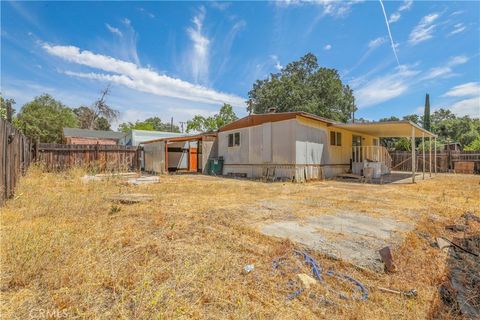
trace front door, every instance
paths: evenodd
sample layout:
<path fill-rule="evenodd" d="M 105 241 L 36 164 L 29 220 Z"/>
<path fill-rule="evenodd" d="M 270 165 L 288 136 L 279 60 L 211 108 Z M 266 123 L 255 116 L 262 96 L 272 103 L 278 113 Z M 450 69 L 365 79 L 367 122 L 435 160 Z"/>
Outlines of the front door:
<path fill-rule="evenodd" d="M 362 144 L 362 140 L 361 136 L 353 135 L 352 138 L 352 161 L 355 162 L 361 162 L 363 161 L 362 156 L 362 152 L 361 148 Z"/>
<path fill-rule="evenodd" d="M 189 150 L 189 171 L 192 172 L 197 172 L 198 166 L 197 164 L 198 160 L 198 149 L 193 147 L 190 147 Z"/>

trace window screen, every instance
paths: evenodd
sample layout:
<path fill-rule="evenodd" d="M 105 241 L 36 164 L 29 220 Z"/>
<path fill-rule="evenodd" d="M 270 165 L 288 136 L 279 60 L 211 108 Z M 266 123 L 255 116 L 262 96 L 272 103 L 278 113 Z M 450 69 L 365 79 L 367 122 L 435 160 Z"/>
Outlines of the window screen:
<path fill-rule="evenodd" d="M 330 144 L 332 145 L 336 145 L 336 133 L 333 131 L 331 131 L 330 134 Z"/>
<path fill-rule="evenodd" d="M 235 134 L 234 145 L 237 146 L 241 145 L 240 144 L 240 133 L 238 132 L 236 133 Z"/>
<path fill-rule="evenodd" d="M 336 132 L 336 144 L 337 146 L 341 146 L 341 139 L 342 135 L 341 137 L 341 132 Z"/>

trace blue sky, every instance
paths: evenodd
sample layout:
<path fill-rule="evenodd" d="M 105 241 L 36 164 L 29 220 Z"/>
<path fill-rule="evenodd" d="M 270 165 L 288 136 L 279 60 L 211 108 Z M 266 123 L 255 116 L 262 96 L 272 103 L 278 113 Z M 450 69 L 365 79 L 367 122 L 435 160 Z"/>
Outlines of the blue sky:
<path fill-rule="evenodd" d="M 219 2 L 1 2 L 1 91 L 3 96 L 17 100 L 17 109 L 32 98 L 45 92 L 51 94 L 71 107 L 92 103 L 107 84 L 111 84 L 110 104 L 121 111 L 120 121 L 131 121 L 157 115 L 165 120 L 186 121 L 196 114 L 209 115 L 217 112 L 223 101 L 232 104 L 240 117 L 246 115 L 245 102 L 254 80 L 264 78 L 308 52 L 316 55 L 321 66 L 338 69 L 343 81 L 353 88 L 359 110 L 356 116 L 373 120 L 390 115 L 400 116 L 422 112 L 425 94 L 430 93 L 432 108 L 446 107 L 460 115 L 480 116 L 480 2 L 383 1 L 385 16 L 380 1 L 356 1 Z"/>

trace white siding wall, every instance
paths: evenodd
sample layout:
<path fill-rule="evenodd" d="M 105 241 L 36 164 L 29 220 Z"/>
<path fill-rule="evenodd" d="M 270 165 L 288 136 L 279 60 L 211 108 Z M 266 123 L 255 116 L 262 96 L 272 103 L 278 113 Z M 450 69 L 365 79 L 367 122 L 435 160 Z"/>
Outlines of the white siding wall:
<path fill-rule="evenodd" d="M 146 144 L 144 146 L 145 170 L 149 172 L 161 173 L 165 173 L 165 143 L 162 141 Z"/>

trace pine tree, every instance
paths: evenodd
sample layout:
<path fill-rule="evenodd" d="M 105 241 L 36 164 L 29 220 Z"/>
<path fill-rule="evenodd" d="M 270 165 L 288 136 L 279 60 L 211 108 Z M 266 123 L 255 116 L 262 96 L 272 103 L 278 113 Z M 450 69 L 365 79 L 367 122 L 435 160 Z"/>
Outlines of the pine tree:
<path fill-rule="evenodd" d="M 427 130 L 430 130 L 431 126 L 430 123 L 430 106 L 429 95 L 427 92 L 425 100 L 424 116 L 423 119 L 423 128 Z"/>

